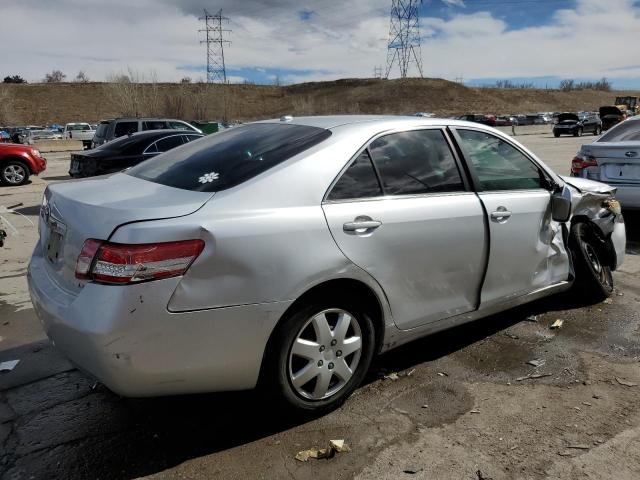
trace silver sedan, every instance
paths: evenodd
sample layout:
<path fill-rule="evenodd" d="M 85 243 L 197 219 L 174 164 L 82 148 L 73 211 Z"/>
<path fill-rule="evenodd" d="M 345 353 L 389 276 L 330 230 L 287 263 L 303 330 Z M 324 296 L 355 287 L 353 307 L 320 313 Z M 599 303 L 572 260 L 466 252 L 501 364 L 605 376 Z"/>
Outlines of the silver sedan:
<path fill-rule="evenodd" d="M 468 322 L 574 286 L 594 301 L 609 296 L 613 289 L 612 273 L 624 260 L 625 228 L 613 187 L 584 179 L 559 177 L 519 143 L 494 129 L 477 124 L 431 117 L 335 117 L 284 118 L 244 125 L 189 143 L 118 174 L 50 185 L 45 192 L 39 221 L 40 237 L 27 271 L 32 301 L 49 337 L 70 359 L 120 395 L 141 396 L 248 389 L 262 384 L 296 409 L 319 410 L 334 408 L 360 384 L 374 355 L 442 329 Z"/>

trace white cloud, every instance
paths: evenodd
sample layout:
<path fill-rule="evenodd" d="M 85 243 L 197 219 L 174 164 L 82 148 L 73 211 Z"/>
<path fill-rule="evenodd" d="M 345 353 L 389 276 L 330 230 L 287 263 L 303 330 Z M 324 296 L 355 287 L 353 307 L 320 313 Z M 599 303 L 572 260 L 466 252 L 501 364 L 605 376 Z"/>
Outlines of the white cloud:
<path fill-rule="evenodd" d="M 198 29 L 202 27 L 197 19 L 203 3 L 195 0 L 113 0 L 106 2 L 95 0 L 24 0 L 3 6 L 0 43 L 20 47 L 4 49 L 0 75 L 21 74 L 31 81 L 37 81 L 54 68 L 63 70 L 71 79 L 81 68 L 95 81 L 130 67 L 141 72 L 155 71 L 160 80 L 175 81 L 185 76 L 204 75 L 188 69 L 205 63 L 205 52 Z M 640 69 L 636 54 L 640 9 L 633 0 L 577 0 L 575 8 L 559 10 L 547 25 L 512 30 L 503 20 L 488 12 L 454 15 L 449 19 L 422 17 L 421 24 L 425 39 L 422 46 L 423 69 L 426 76 L 452 78 L 462 75 L 466 78 L 531 76 L 592 77 L 639 77 Z M 217 4 L 231 20 L 229 24 L 231 45 L 225 50 L 228 69 L 239 70 L 244 68 L 283 69 L 282 82 L 373 76 L 373 67 L 385 64 L 389 16 L 389 0 L 354 0 L 346 4 L 337 0 L 309 0 L 302 4 L 288 0 L 220 0 Z M 303 8 L 315 12 L 311 21 L 301 22 L 298 15 Z M 464 4 L 459 0 L 441 0 L 449 4 Z"/>
<path fill-rule="evenodd" d="M 465 3 L 464 0 L 443 0 L 441 1 L 447 5 L 452 6 L 465 7 Z"/>

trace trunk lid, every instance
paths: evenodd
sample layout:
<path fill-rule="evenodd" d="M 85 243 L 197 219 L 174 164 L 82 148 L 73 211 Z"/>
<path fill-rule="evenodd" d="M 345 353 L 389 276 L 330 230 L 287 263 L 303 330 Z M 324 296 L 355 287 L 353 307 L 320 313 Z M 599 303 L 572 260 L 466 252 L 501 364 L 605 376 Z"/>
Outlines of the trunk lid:
<path fill-rule="evenodd" d="M 582 147 L 582 152 L 586 155 L 595 157 L 598 164 L 599 170 L 600 180 L 607 183 L 640 183 L 640 143 L 636 141 L 632 142 L 596 142 Z"/>
<path fill-rule="evenodd" d="M 82 288 L 83 282 L 75 278 L 75 265 L 84 241 L 90 238 L 107 240 L 115 229 L 121 225 L 127 223 L 185 216 L 198 211 L 215 193 L 197 192 L 174 188 L 119 173 L 112 175 L 50 185 L 46 190 L 39 220 L 40 236 L 39 240 L 48 274 L 61 288 L 70 293 L 76 293 Z"/>
<path fill-rule="evenodd" d="M 601 118 L 607 116 L 613 116 L 622 117 L 623 113 L 618 107 L 614 106 L 603 106 L 599 108 L 599 114 Z"/>

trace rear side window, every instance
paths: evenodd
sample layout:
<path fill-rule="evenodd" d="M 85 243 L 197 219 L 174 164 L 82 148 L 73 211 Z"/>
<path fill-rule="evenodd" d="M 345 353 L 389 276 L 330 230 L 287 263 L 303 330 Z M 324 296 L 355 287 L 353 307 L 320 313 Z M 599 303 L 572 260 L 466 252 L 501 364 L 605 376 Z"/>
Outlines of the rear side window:
<path fill-rule="evenodd" d="M 106 137 L 108 129 L 110 124 L 108 123 L 100 123 L 97 128 L 96 130 L 95 137 L 102 138 Z"/>
<path fill-rule="evenodd" d="M 629 120 L 621 123 L 615 126 L 596 141 L 598 142 L 611 142 L 634 141 L 640 140 L 640 120 Z"/>
<path fill-rule="evenodd" d="M 201 136 L 203 135 L 194 135 L 188 134 L 183 136 L 187 137 L 186 138 L 188 142 L 196 140 L 203 137 Z"/>
<path fill-rule="evenodd" d="M 230 188 L 250 179 L 269 169 L 318 144 L 331 136 L 331 131 L 320 128 L 307 126 L 275 123 L 241 125 L 215 135 L 208 136 L 197 142 L 193 142 L 144 162 L 128 170 L 127 174 L 150 181 L 173 187 L 196 191 L 214 192 Z"/>
<path fill-rule="evenodd" d="M 379 182 L 367 150 L 364 150 L 347 169 L 336 183 L 328 197 L 328 200 L 341 200 L 348 199 L 369 198 L 383 195 Z"/>
<path fill-rule="evenodd" d="M 138 121 L 132 122 L 118 122 L 116 125 L 114 135 L 115 138 L 130 134 L 130 133 L 134 133 L 138 131 Z"/>
<path fill-rule="evenodd" d="M 471 161 L 482 189 L 487 191 L 496 190 L 512 190 L 545 188 L 546 182 L 543 175 L 537 166 L 527 157 L 517 149 L 505 141 L 489 133 L 478 131 L 460 129 L 456 131 L 460 135 L 462 149 Z"/>
<path fill-rule="evenodd" d="M 156 143 L 158 152 L 165 152 L 183 144 L 182 135 L 174 135 L 167 137 L 157 141 Z"/>
<path fill-rule="evenodd" d="M 464 186 L 453 156 L 441 130 L 418 130 L 391 134 L 378 138 L 371 143 L 369 148 L 373 162 L 379 173 L 384 193 L 388 195 L 419 194 L 437 192 L 464 191 Z"/>

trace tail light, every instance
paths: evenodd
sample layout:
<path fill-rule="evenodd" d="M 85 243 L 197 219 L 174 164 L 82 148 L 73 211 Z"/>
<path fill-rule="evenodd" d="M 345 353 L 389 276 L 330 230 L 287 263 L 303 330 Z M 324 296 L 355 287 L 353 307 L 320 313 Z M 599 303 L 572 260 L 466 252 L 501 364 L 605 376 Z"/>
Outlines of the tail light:
<path fill-rule="evenodd" d="M 93 239 L 87 239 L 84 243 L 76 264 L 76 277 L 80 279 L 87 279 L 102 283 L 123 284 L 166 278 L 183 275 L 203 250 L 205 243 L 201 240 L 192 240 L 147 244 L 121 244 L 105 242 Z"/>
<path fill-rule="evenodd" d="M 583 169 L 589 167 L 598 165 L 595 157 L 589 155 L 585 155 L 579 152 L 572 161 L 571 166 L 571 173 L 575 175 L 580 175 Z"/>

